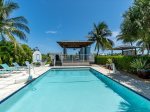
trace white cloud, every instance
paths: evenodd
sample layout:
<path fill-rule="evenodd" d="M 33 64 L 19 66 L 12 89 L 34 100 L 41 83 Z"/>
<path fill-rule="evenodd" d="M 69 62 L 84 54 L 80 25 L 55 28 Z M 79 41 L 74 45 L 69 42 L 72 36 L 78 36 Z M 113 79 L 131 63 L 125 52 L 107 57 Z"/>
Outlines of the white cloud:
<path fill-rule="evenodd" d="M 112 37 L 117 37 L 115 36 L 119 35 L 119 31 L 113 31 L 112 33 Z"/>
<path fill-rule="evenodd" d="M 49 34 L 56 34 L 57 32 L 58 31 L 53 31 L 49 30 L 51 31 L 47 31 L 44 33 Z"/>

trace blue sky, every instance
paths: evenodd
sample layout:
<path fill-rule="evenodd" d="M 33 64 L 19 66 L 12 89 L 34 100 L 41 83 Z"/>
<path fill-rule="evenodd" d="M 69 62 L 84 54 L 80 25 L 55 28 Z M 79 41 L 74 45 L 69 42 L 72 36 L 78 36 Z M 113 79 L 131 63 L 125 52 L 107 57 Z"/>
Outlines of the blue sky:
<path fill-rule="evenodd" d="M 13 16 L 17 16 L 22 15 L 26 17 L 28 19 L 31 32 L 28 36 L 28 41 L 27 43 L 31 48 L 38 47 L 42 53 L 53 52 L 60 52 L 63 50 L 57 45 L 56 41 L 65 40 L 87 40 L 86 36 L 87 36 L 88 32 L 92 30 L 93 26 L 93 23 L 97 23 L 102 21 L 106 22 L 113 33 L 113 37 L 109 37 L 114 40 L 119 31 L 121 22 L 122 20 L 122 15 L 132 4 L 132 0 L 14 0 L 20 5 L 20 9 L 16 11 L 13 14 Z M 116 46 L 120 44 L 120 42 L 115 42 Z M 94 53 L 94 46 L 93 44 L 92 50 Z"/>

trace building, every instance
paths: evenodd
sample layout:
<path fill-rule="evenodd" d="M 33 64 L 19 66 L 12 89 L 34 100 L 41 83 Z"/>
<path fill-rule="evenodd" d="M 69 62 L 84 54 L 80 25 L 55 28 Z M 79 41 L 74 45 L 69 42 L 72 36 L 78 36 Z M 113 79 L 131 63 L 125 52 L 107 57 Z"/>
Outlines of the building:
<path fill-rule="evenodd" d="M 66 65 L 89 65 L 90 61 L 91 63 L 93 59 L 94 60 L 91 53 L 91 44 L 94 42 L 90 41 L 58 41 L 57 43 L 60 45 L 63 50 L 63 53 L 61 54 L 57 54 L 55 58 L 56 60 L 56 64 L 58 60 L 59 64 L 61 59 L 61 65 L 65 66 Z M 77 52 L 74 54 L 68 54 L 67 50 L 69 49 L 79 49 L 79 52 Z"/>

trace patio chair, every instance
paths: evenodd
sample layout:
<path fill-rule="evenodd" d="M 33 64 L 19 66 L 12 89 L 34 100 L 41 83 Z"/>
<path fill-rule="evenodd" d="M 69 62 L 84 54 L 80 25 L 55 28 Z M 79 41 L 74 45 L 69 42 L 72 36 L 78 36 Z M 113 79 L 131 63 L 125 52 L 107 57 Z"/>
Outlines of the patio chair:
<path fill-rule="evenodd" d="M 3 68 L 2 71 L 11 71 L 11 72 L 16 70 L 16 68 L 14 67 L 9 67 L 6 63 L 4 64 L 0 64 L 0 66 L 4 67 Z"/>
<path fill-rule="evenodd" d="M 0 69 L 0 75 L 2 74 L 6 74 L 11 72 L 10 71 L 6 71 L 2 69 Z"/>
<path fill-rule="evenodd" d="M 18 68 L 22 67 L 16 62 L 14 62 L 13 65 Z"/>
<path fill-rule="evenodd" d="M 16 62 L 14 63 L 13 64 L 17 71 L 18 70 L 19 71 L 20 70 L 24 70 L 26 69 L 21 66 Z"/>
<path fill-rule="evenodd" d="M 0 78 L 6 78 L 10 76 L 11 76 L 11 73 L 10 75 L 11 71 L 5 71 L 2 69 L 0 69 Z"/>

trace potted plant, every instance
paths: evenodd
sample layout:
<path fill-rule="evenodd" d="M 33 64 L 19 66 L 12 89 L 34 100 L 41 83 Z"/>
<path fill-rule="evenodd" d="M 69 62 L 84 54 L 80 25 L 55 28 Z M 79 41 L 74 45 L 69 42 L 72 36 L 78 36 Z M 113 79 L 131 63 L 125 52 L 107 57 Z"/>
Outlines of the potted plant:
<path fill-rule="evenodd" d="M 145 69 L 142 70 L 142 73 L 143 77 L 148 78 L 150 78 L 150 64 L 147 64 L 145 68 Z"/>
<path fill-rule="evenodd" d="M 34 62 L 33 65 L 37 67 L 41 66 L 41 63 L 39 62 Z"/>
<path fill-rule="evenodd" d="M 111 69 L 112 71 L 112 63 L 113 63 L 112 59 L 108 58 L 110 59 L 107 59 L 106 67 L 107 69 Z"/>
<path fill-rule="evenodd" d="M 148 68 L 147 60 L 144 60 L 140 58 L 141 59 L 135 59 L 135 60 L 131 62 L 131 67 L 135 69 L 136 69 L 136 71 L 139 77 L 144 78 L 150 78 L 150 70 L 148 70 L 149 66 Z"/>

